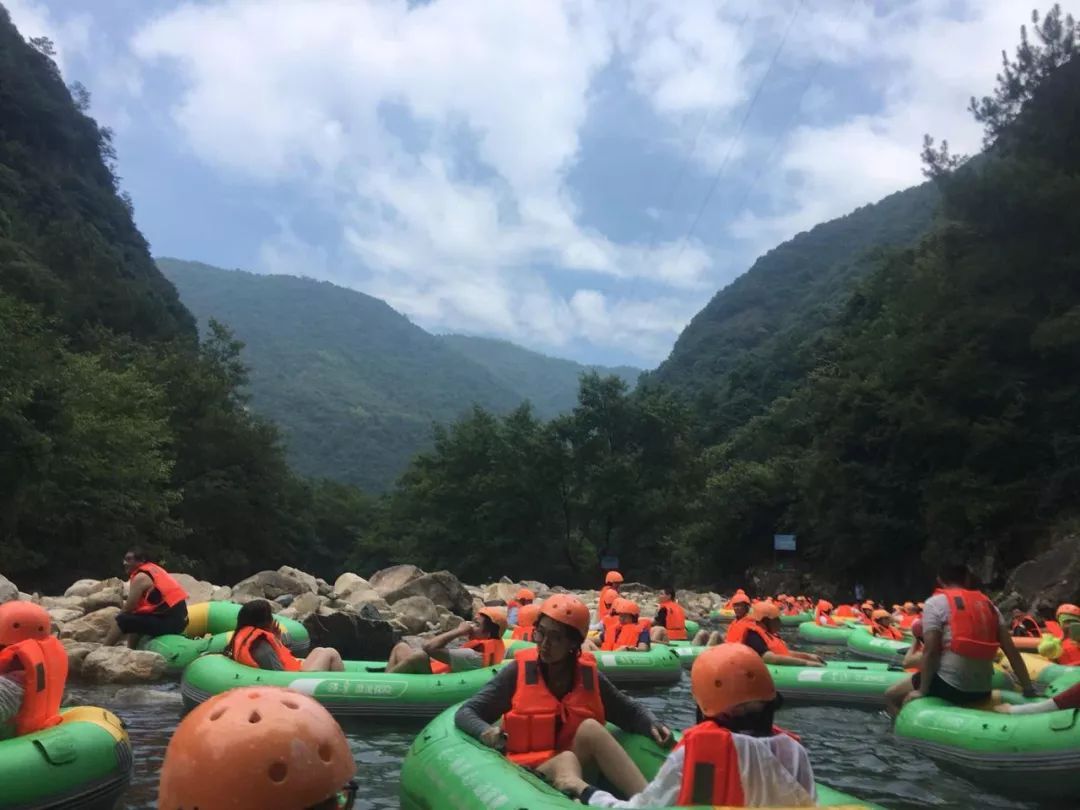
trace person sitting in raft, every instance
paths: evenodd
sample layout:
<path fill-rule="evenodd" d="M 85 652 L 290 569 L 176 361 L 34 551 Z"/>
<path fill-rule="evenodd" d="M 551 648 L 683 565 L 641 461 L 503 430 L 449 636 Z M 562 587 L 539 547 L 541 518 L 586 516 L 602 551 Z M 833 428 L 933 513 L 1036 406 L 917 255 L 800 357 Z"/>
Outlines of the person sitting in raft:
<path fill-rule="evenodd" d="M 51 633 L 51 618 L 42 606 L 26 601 L 11 601 L 0 605 L 0 739 L 28 734 L 54 726 L 62 722 L 59 711 L 65 688 L 68 671 L 68 658 L 64 647 Z"/>
<path fill-rule="evenodd" d="M 345 671 L 340 654 L 335 649 L 322 647 L 311 649 L 303 661 L 295 658 L 280 637 L 281 631 L 275 621 L 270 603 L 265 600 L 257 599 L 243 605 L 237 615 L 236 629 L 224 654 L 239 663 L 250 667 L 273 671 L 338 672 Z"/>
<path fill-rule="evenodd" d="M 902 605 L 901 616 L 899 623 L 900 628 L 904 630 L 909 630 L 912 625 L 919 617 L 919 611 L 914 602 L 907 601 Z"/>
<path fill-rule="evenodd" d="M 675 588 L 667 585 L 662 592 L 662 597 L 650 632 L 652 641 L 659 643 L 687 640 L 686 619 L 685 611 L 677 601 Z"/>
<path fill-rule="evenodd" d="M 278 687 L 255 686 L 232 689 L 208 699 L 182 719 L 169 742 L 161 768 L 157 807 L 161 810 L 183 810 L 225 808 L 258 808 L 262 810 L 350 810 L 355 807 L 359 784 L 353 779 L 357 768 L 345 734 L 326 708 L 308 695 Z"/>
<path fill-rule="evenodd" d="M 831 613 L 835 607 L 831 603 L 821 598 L 816 604 L 814 614 L 814 621 L 817 625 L 832 627 L 840 626 L 840 622 L 838 622 L 832 617 Z"/>
<path fill-rule="evenodd" d="M 107 646 L 116 645 L 126 634 L 128 646 L 135 648 L 140 636 L 155 637 L 168 634 L 182 634 L 187 624 L 187 594 L 179 583 L 159 565 L 152 561 L 147 553 L 138 547 L 127 551 L 122 562 L 129 578 L 128 594 L 121 612 L 115 618 L 116 626 L 112 628 L 103 643 Z"/>
<path fill-rule="evenodd" d="M 826 664 L 819 656 L 790 650 L 779 634 L 781 625 L 779 608 L 774 603 L 760 602 L 752 607 L 750 619 L 740 627 L 741 632 L 732 643 L 741 643 L 751 648 L 768 664 L 781 665 L 822 667 Z"/>
<path fill-rule="evenodd" d="M 685 731 L 682 738 L 647 787 L 623 801 L 583 780 L 581 764 L 571 751 L 559 755 L 552 761 L 553 783 L 560 789 L 589 806 L 625 808 L 683 807 L 701 805 L 717 807 L 799 807 L 816 805 L 816 786 L 808 753 L 795 736 L 773 725 L 773 717 L 781 702 L 769 672 L 762 660 L 745 646 L 724 644 L 701 653 L 691 669 L 691 689 L 697 708 L 697 724 Z"/>
<path fill-rule="evenodd" d="M 624 580 L 622 574 L 616 570 L 606 572 L 604 585 L 600 591 L 597 610 L 597 622 L 602 623 L 605 618 L 613 615 L 614 602 L 619 598 L 619 589 Z"/>
<path fill-rule="evenodd" d="M 424 641 L 420 650 L 416 650 L 406 642 L 400 642 L 391 650 L 386 669 L 386 673 L 425 674 L 441 674 L 473 670 L 495 665 L 505 658 L 505 646 L 502 637 L 507 628 L 506 612 L 503 608 L 488 606 L 480 609 L 472 622 L 462 622 L 457 628 Z M 462 638 L 469 639 L 457 648 L 448 648 L 449 643 Z"/>
<path fill-rule="evenodd" d="M 613 605 L 618 624 L 605 623 L 596 641 L 586 640 L 583 645 L 583 649 L 590 652 L 601 651 L 648 651 L 651 647 L 650 628 L 642 623 L 640 617 L 640 609 L 636 602 L 628 599 L 620 598 Z"/>
<path fill-rule="evenodd" d="M 915 689 L 915 676 L 919 671 L 921 667 L 924 646 L 923 639 L 923 627 L 921 619 L 917 619 L 910 628 L 913 638 L 910 646 L 904 655 L 901 665 L 906 671 L 913 673 L 912 677 L 904 679 L 893 684 L 885 691 L 886 712 L 895 719 L 909 694 Z"/>
<path fill-rule="evenodd" d="M 1062 604 L 1057 610 L 1057 620 L 1063 630 L 1063 638 L 1059 639 L 1049 635 L 1041 642 L 1038 648 L 1039 654 L 1061 665 L 1072 666 L 1080 666 L 1080 607 L 1072 604 Z"/>
<path fill-rule="evenodd" d="M 1035 617 L 1015 608 L 1012 612 L 1010 629 L 1011 635 L 1015 638 L 1021 638 L 1025 637 L 1034 638 L 1041 638 L 1042 632 L 1039 623 Z"/>
<path fill-rule="evenodd" d="M 536 621 L 539 617 L 539 605 L 534 604 L 530 604 L 521 607 L 518 613 L 518 623 L 513 629 L 511 636 L 511 640 L 533 641 L 534 630 Z"/>
<path fill-rule="evenodd" d="M 1035 695 L 1026 666 L 999 611 L 983 593 L 969 587 L 969 572 L 964 564 L 947 564 L 941 568 L 938 578 L 938 590 L 926 601 L 923 615 L 924 653 L 914 690 L 907 697 L 905 702 L 925 696 L 933 696 L 961 706 L 982 702 L 991 696 L 994 662 L 999 648 L 1003 651 L 1027 698 Z"/>
<path fill-rule="evenodd" d="M 537 646 L 516 651 L 513 661 L 500 669 L 493 679 L 460 707 L 455 716 L 456 727 L 487 745 L 505 752 L 509 760 L 526 767 L 535 767 L 543 776 L 552 777 L 552 759 L 559 752 L 572 751 L 583 766 L 595 766 L 616 789 L 628 796 L 644 790 L 646 781 L 630 758 L 605 727 L 607 721 L 628 732 L 649 736 L 661 746 L 670 743 L 672 733 L 646 708 L 622 693 L 598 670 L 594 656 L 581 648 L 589 629 L 589 608 L 574 596 L 559 593 L 546 599 L 540 606 L 540 616 L 533 635 Z"/>
<path fill-rule="evenodd" d="M 734 613 L 734 619 L 730 624 L 724 639 L 725 643 L 730 642 L 743 631 L 739 629 L 750 622 L 750 613 L 751 603 L 746 593 L 734 595 L 729 601 L 728 605 Z"/>
<path fill-rule="evenodd" d="M 510 626 L 516 626 L 519 622 L 518 614 L 521 607 L 532 604 L 535 599 L 535 594 L 532 590 L 522 587 L 517 592 L 514 599 L 507 603 L 507 621 Z"/>
<path fill-rule="evenodd" d="M 873 612 L 871 617 L 873 623 L 870 629 L 871 634 L 877 637 L 883 638 L 895 641 L 902 641 L 905 635 L 897 628 L 893 626 L 893 616 L 889 611 L 882 609 L 878 609 Z"/>

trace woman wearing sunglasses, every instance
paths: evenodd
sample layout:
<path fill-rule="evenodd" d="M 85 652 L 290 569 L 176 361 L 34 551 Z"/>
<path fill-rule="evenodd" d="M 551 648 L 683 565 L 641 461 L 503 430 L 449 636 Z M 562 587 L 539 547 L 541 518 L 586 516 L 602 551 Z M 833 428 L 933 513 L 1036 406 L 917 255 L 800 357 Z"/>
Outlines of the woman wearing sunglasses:
<path fill-rule="evenodd" d="M 263 810 L 352 810 L 358 787 L 352 778 L 357 768 L 344 734 L 329 712 L 311 697 L 286 689 L 274 687 L 250 687 L 230 690 L 202 703 L 182 720 L 169 743 L 161 771 L 158 799 L 158 810 L 218 810 L 241 807 Z"/>
<path fill-rule="evenodd" d="M 660 745 L 671 741 L 671 733 L 651 712 L 619 691 L 598 671 L 593 654 L 581 650 L 589 625 L 589 610 L 578 598 L 560 593 L 543 601 L 533 635 L 536 646 L 517 651 L 513 662 L 504 667 L 487 685 L 460 708 L 455 718 L 458 728 L 506 754 L 514 763 L 535 769 L 546 778 L 553 775 L 551 762 L 559 752 L 572 751 L 583 765 L 595 764 L 612 785 L 629 796 L 639 792 L 647 785 L 643 775 L 604 725 L 608 721 L 627 731 L 652 736 Z"/>

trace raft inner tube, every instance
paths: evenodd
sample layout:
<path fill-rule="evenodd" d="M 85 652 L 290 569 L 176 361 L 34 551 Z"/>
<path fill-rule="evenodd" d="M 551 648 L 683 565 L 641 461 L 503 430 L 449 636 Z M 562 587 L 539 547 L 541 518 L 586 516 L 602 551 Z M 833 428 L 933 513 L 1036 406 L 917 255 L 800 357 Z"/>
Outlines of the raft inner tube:
<path fill-rule="evenodd" d="M 603 651 L 593 652 L 598 668 L 608 679 L 614 685 L 622 687 L 641 687 L 671 685 L 678 682 L 681 678 L 683 663 L 677 647 L 667 644 L 653 643 L 649 651 L 625 651 L 615 652 Z M 506 660 L 513 660 L 515 651 L 535 645 L 531 642 L 516 640 L 506 644 Z"/>
<path fill-rule="evenodd" d="M 899 665 L 910 648 L 912 643 L 910 639 L 899 641 L 875 636 L 870 631 L 860 627 L 848 634 L 846 643 L 848 650 L 857 657 L 868 660 L 882 661 L 887 663 Z"/>
<path fill-rule="evenodd" d="M 799 639 L 812 644 L 846 646 L 848 641 L 848 637 L 855 629 L 855 625 L 849 624 L 843 624 L 839 626 L 823 626 L 811 620 L 798 625 L 798 635 Z"/>

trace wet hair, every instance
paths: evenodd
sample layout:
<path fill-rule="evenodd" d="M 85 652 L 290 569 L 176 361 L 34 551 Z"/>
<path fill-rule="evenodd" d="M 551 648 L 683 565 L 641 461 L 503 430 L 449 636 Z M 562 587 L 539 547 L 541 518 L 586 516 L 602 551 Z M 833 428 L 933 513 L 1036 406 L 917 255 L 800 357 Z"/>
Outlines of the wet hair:
<path fill-rule="evenodd" d="M 488 638 L 494 639 L 501 637 L 501 632 L 498 625 L 486 615 L 482 615 L 478 617 L 482 633 Z"/>
<path fill-rule="evenodd" d="M 137 546 L 128 550 L 127 553 L 131 554 L 134 560 L 141 563 L 154 561 L 153 555 L 149 554 L 143 547 Z"/>
<path fill-rule="evenodd" d="M 667 585 L 662 589 L 663 593 L 667 594 L 674 600 L 676 596 L 676 591 L 674 585 Z"/>
<path fill-rule="evenodd" d="M 773 736 L 775 714 L 783 704 L 782 696 L 778 694 L 760 710 L 737 715 L 721 714 L 710 719 L 719 726 L 732 732 L 757 737 L 769 737 Z M 697 722 L 704 722 L 706 719 L 698 707 L 696 711 Z"/>
<path fill-rule="evenodd" d="M 970 572 L 965 563 L 950 562 L 942 564 L 938 568 L 938 578 L 945 584 L 967 585 L 970 580 Z"/>
<path fill-rule="evenodd" d="M 272 609 L 268 601 L 261 599 L 255 599 L 243 605 L 237 615 L 236 628 L 226 652 L 229 657 L 235 658 L 235 645 L 241 629 L 245 627 L 255 627 L 264 629 L 274 622 Z"/>

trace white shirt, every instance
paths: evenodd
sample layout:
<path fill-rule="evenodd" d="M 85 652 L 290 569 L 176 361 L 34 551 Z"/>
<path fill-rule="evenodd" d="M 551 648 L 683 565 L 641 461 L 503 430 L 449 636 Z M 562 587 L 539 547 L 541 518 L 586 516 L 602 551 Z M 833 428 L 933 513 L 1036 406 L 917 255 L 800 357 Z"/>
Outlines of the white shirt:
<path fill-rule="evenodd" d="M 993 662 L 970 658 L 951 652 L 948 648 L 952 638 L 951 630 L 949 625 L 950 611 L 947 597 L 943 594 L 934 594 L 926 600 L 922 617 L 924 635 L 932 630 L 942 631 L 942 651 L 938 672 L 940 678 L 955 689 L 970 692 L 988 692 L 992 690 L 993 672 Z M 995 607 L 999 625 L 1004 625 L 1004 620 Z M 921 684 L 922 689 L 928 689 L 930 684 Z"/>

